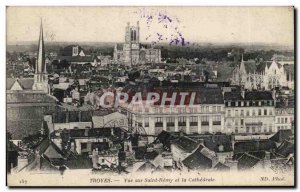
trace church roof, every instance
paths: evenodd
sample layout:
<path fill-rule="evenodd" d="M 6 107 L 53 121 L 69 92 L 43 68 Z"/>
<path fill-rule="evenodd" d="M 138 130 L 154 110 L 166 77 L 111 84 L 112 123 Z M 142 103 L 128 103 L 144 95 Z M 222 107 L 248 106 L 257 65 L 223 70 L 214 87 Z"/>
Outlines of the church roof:
<path fill-rule="evenodd" d="M 6 83 L 6 89 L 9 90 L 10 90 L 16 81 L 18 81 L 18 82 L 24 91 L 25 90 L 32 90 L 33 82 L 34 84 L 34 79 L 32 78 L 19 78 L 21 79 L 15 78 L 7 78 Z"/>
<path fill-rule="evenodd" d="M 71 45 L 64 47 L 61 51 L 60 49 L 59 55 L 62 56 L 72 56 L 73 51 L 73 47 L 79 46 L 78 47 L 78 53 L 79 53 L 83 50 L 84 52 L 84 50 L 81 46 L 75 45 Z"/>

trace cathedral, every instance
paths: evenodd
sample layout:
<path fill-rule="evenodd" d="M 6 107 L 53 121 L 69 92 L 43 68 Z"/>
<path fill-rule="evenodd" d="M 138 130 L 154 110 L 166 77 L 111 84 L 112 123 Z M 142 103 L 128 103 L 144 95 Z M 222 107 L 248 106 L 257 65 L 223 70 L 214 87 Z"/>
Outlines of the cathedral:
<path fill-rule="evenodd" d="M 246 66 L 242 55 L 242 60 L 240 66 L 234 69 L 233 74 L 231 81 L 232 85 L 238 85 L 242 87 L 247 90 L 270 90 L 276 87 L 287 87 L 290 89 L 294 89 L 294 77 L 293 66 L 287 65 L 282 65 L 278 63 L 274 60 L 271 62 L 266 62 L 262 63 L 255 67 L 255 69 L 249 70 Z"/>
<path fill-rule="evenodd" d="M 130 25 L 129 21 L 125 29 L 125 43 L 124 43 L 122 48 L 118 49 L 118 45 L 116 44 L 114 48 L 114 53 L 113 57 L 115 62 L 119 62 L 123 63 L 127 66 L 132 66 L 140 64 L 151 63 L 160 63 L 161 61 L 161 51 L 160 49 L 156 49 L 152 47 L 151 48 L 147 48 L 141 45 L 140 42 L 140 30 L 139 23 L 138 21 L 136 26 L 130 26 Z"/>

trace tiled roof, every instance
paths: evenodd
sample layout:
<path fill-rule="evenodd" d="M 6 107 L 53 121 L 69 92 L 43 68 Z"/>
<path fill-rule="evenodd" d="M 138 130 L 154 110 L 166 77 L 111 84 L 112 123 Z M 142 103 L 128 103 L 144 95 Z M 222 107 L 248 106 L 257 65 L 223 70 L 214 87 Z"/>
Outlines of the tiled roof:
<path fill-rule="evenodd" d="M 149 161 L 147 161 L 143 163 L 136 171 L 142 171 L 142 172 L 154 170 L 156 169 L 155 165 L 152 165 L 154 164 Z"/>
<path fill-rule="evenodd" d="M 245 91 L 245 95 L 244 99 L 241 95 L 241 92 L 235 91 L 231 91 L 233 92 L 225 92 L 224 95 L 224 100 L 236 101 L 243 100 L 273 100 L 272 93 L 273 92 L 267 91 Z"/>
<path fill-rule="evenodd" d="M 122 92 L 126 92 L 129 96 L 128 102 L 130 102 L 133 97 L 136 93 L 141 93 L 143 101 L 147 99 L 147 94 L 151 92 L 154 92 L 159 94 L 160 96 L 160 100 L 155 103 L 156 105 L 160 105 L 162 101 L 162 97 L 163 93 L 167 93 L 168 98 L 172 97 L 172 94 L 177 93 L 175 101 L 175 105 L 179 104 L 181 100 L 181 96 L 180 93 L 183 92 L 189 93 L 188 94 L 185 98 L 184 104 L 189 104 L 190 102 L 191 97 L 192 93 L 196 93 L 194 103 L 197 104 L 222 104 L 224 103 L 223 98 L 223 96 L 221 88 L 196 87 L 195 86 L 191 87 L 187 85 L 182 87 L 170 86 L 166 87 L 162 86 L 155 86 L 151 83 L 147 84 L 143 84 L 133 85 L 130 84 L 125 86 Z M 170 102 L 165 102 L 166 105 L 170 104 Z"/>
<path fill-rule="evenodd" d="M 172 141 L 174 142 L 171 142 L 182 150 L 189 153 L 195 150 L 199 145 L 200 144 L 196 141 L 192 139 L 187 137 L 188 136 L 183 136 L 176 139 Z"/>
<path fill-rule="evenodd" d="M 10 90 L 16 80 L 15 78 L 6 78 L 6 89 L 9 90 Z"/>
<path fill-rule="evenodd" d="M 66 166 L 70 169 L 91 169 L 93 168 L 93 164 L 91 159 L 87 156 L 83 156 L 84 155 L 80 156 L 76 156 L 67 160 L 66 162 Z"/>
<path fill-rule="evenodd" d="M 291 130 L 279 130 L 276 134 L 271 137 L 270 140 L 274 141 L 275 142 L 280 143 L 287 139 L 291 138 L 289 137 L 293 135 Z"/>
<path fill-rule="evenodd" d="M 216 152 L 228 152 L 233 151 L 231 141 L 231 136 L 229 135 L 213 135 L 210 137 L 208 137 L 204 139 L 204 145 L 209 149 Z M 221 144 L 223 147 L 223 151 L 219 151 L 219 148 Z"/>
<path fill-rule="evenodd" d="M 223 171 L 230 170 L 230 166 L 229 168 L 228 166 L 223 164 L 220 162 L 218 162 L 215 166 L 214 168 L 217 170 Z"/>
<path fill-rule="evenodd" d="M 294 143 L 290 142 L 285 140 L 278 148 L 275 152 L 280 155 L 284 157 L 286 157 L 290 154 L 294 153 Z"/>
<path fill-rule="evenodd" d="M 244 153 L 238 160 L 238 169 L 241 170 L 249 169 L 255 166 L 260 160 L 260 159 L 254 156 L 247 153 Z"/>
<path fill-rule="evenodd" d="M 252 140 L 250 141 L 246 141 L 236 142 L 234 145 L 234 153 L 248 152 L 263 151 L 269 151 L 276 148 L 276 143 L 270 140 Z"/>
<path fill-rule="evenodd" d="M 34 79 L 32 78 L 22 78 L 17 80 L 19 81 L 19 82 L 23 89 L 27 90 L 31 90 L 34 83 Z"/>
<path fill-rule="evenodd" d="M 154 142 L 155 143 L 162 143 L 164 148 L 168 150 L 169 149 L 170 151 L 170 147 L 172 140 L 173 140 L 179 137 L 179 132 L 173 133 L 175 132 L 171 133 L 163 130 L 157 137 Z"/>
<path fill-rule="evenodd" d="M 211 159 L 207 157 L 203 154 L 202 155 L 201 149 L 202 151 L 203 147 L 204 146 L 200 145 L 197 150 L 182 161 L 182 162 L 187 168 L 192 169 L 207 169 L 212 168 L 212 164 L 213 164 Z"/>
<path fill-rule="evenodd" d="M 32 90 L 32 87 L 34 83 L 34 79 L 32 78 L 18 78 L 20 79 L 12 78 L 7 78 L 6 83 L 6 89 L 9 90 L 10 90 L 13 85 L 16 82 L 14 81 L 18 81 L 21 87 L 25 90 Z"/>

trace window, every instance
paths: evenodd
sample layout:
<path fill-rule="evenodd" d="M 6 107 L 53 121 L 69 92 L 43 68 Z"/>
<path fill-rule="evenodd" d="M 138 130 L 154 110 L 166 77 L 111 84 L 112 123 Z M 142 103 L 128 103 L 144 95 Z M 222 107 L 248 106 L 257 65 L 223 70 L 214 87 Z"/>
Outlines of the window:
<path fill-rule="evenodd" d="M 236 108 L 238 105 L 238 101 L 236 101 L 235 104 Z"/>
<path fill-rule="evenodd" d="M 243 107 L 244 106 L 244 102 L 242 100 L 241 102 L 241 106 Z"/>
<path fill-rule="evenodd" d="M 261 106 L 261 101 L 260 102 L 259 100 L 258 105 Z"/>
<path fill-rule="evenodd" d="M 227 102 L 228 106 L 230 107 L 231 106 L 231 102 Z"/>
<path fill-rule="evenodd" d="M 166 119 L 167 123 L 167 127 L 174 127 L 175 125 L 175 117 L 167 117 Z"/>
<path fill-rule="evenodd" d="M 239 120 L 235 119 L 235 125 L 238 125 L 238 121 Z"/>
<path fill-rule="evenodd" d="M 241 116 L 244 116 L 244 110 L 241 110 Z"/>
<path fill-rule="evenodd" d="M 217 111 L 220 112 L 221 110 L 221 106 L 217 106 Z"/>
<path fill-rule="evenodd" d="M 221 116 L 219 115 L 217 116 L 213 116 L 213 125 L 221 125 Z"/>
<path fill-rule="evenodd" d="M 144 119 L 145 127 L 149 127 L 149 118 L 147 117 L 145 118 Z"/>
<path fill-rule="evenodd" d="M 285 118 L 285 123 L 287 123 L 287 118 Z"/>
<path fill-rule="evenodd" d="M 238 110 L 235 110 L 235 116 L 238 116 Z"/>
<path fill-rule="evenodd" d="M 250 116 L 249 110 L 247 108 L 246 112 L 246 116 Z"/>
<path fill-rule="evenodd" d="M 246 106 L 249 106 L 250 104 L 248 100 L 246 103 Z"/>
<path fill-rule="evenodd" d="M 155 127 L 163 127 L 162 118 L 163 117 L 156 117 L 155 120 Z"/>
<path fill-rule="evenodd" d="M 83 150 L 87 149 L 87 143 L 81 143 L 81 150 Z"/>
<path fill-rule="evenodd" d="M 190 126 L 198 126 L 198 117 L 196 116 L 191 116 L 190 119 Z"/>
<path fill-rule="evenodd" d="M 185 117 L 182 116 L 178 118 L 178 125 L 181 126 L 186 126 L 186 117 Z"/>
<path fill-rule="evenodd" d="M 154 112 L 157 113 L 159 113 L 159 109 L 158 108 L 154 108 Z"/>
<path fill-rule="evenodd" d="M 258 110 L 258 115 L 263 115 L 261 113 L 261 109 Z"/>
<path fill-rule="evenodd" d="M 269 114 L 269 115 L 273 115 L 272 109 L 270 109 Z"/>
<path fill-rule="evenodd" d="M 241 125 L 244 125 L 244 119 L 241 119 Z"/>
<path fill-rule="evenodd" d="M 201 125 L 207 126 L 208 124 L 209 126 L 209 117 L 207 116 L 201 116 Z"/>
<path fill-rule="evenodd" d="M 229 118 L 231 115 L 231 110 L 227 110 L 227 114 Z"/>
<path fill-rule="evenodd" d="M 267 109 L 264 109 L 264 114 L 266 117 L 267 113 Z"/>
<path fill-rule="evenodd" d="M 272 132 L 272 125 L 269 126 L 269 131 L 267 132 Z"/>
<path fill-rule="evenodd" d="M 209 106 L 206 106 L 206 112 L 209 112 Z"/>

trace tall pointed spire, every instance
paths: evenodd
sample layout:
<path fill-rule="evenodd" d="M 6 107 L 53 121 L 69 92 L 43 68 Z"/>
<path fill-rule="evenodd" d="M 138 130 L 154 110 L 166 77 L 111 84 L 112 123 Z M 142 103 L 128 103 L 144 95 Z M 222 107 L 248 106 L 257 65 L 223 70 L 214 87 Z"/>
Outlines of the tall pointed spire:
<path fill-rule="evenodd" d="M 41 18 L 40 31 L 38 46 L 38 54 L 36 64 L 36 68 L 34 78 L 34 83 L 32 87 L 33 90 L 42 91 L 46 93 L 48 93 L 50 92 L 48 82 L 48 77 L 46 69 L 45 58 L 45 51 L 43 35 L 43 29 L 42 20 Z"/>
<path fill-rule="evenodd" d="M 45 51 L 43 35 L 43 29 L 42 20 L 41 18 L 40 31 L 38 46 L 38 54 L 36 72 L 38 74 L 43 73 L 47 73 L 45 63 Z"/>
<path fill-rule="evenodd" d="M 243 56 L 243 52 L 242 54 L 242 58 L 240 66 L 240 72 L 242 73 L 246 73 L 245 64 L 244 63 Z"/>

